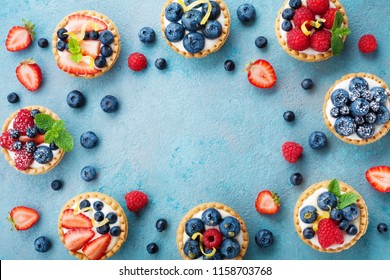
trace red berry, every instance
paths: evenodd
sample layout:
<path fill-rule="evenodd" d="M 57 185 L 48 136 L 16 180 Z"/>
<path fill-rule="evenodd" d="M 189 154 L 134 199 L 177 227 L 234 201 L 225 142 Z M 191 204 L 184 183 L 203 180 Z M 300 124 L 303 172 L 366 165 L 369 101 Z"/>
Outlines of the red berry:
<path fill-rule="evenodd" d="M 380 192 L 386 193 L 390 192 L 390 166 L 374 166 L 376 167 L 372 167 L 366 171 L 366 177 L 367 181 L 371 184 L 373 188 Z"/>
<path fill-rule="evenodd" d="M 147 66 L 147 59 L 143 54 L 135 52 L 135 53 L 130 54 L 130 55 L 128 58 L 128 65 L 130 69 L 137 72 L 142 70 L 146 68 Z"/>
<path fill-rule="evenodd" d="M 28 153 L 23 147 L 21 150 L 15 152 L 15 167 L 19 170 L 24 171 L 30 167 L 34 161 L 34 158 L 32 153 Z"/>
<path fill-rule="evenodd" d="M 10 136 L 10 132 L 8 131 L 6 132 L 4 132 L 0 137 L 0 146 L 5 149 L 7 150 L 14 151 L 13 146 L 14 141 L 15 143 L 15 139 L 14 139 Z"/>
<path fill-rule="evenodd" d="M 337 13 L 337 9 L 335 8 L 331 8 L 327 10 L 322 17 L 324 20 L 325 18 L 324 27 L 327 29 L 332 29 L 334 23 L 335 15 L 336 11 Z"/>
<path fill-rule="evenodd" d="M 131 191 L 125 195 L 126 205 L 129 210 L 133 212 L 137 212 L 143 208 L 148 204 L 148 196 L 144 193 L 140 191 Z"/>
<path fill-rule="evenodd" d="M 331 46 L 331 39 L 332 35 L 330 31 L 324 29 L 322 30 L 316 31 L 311 35 L 310 40 L 310 47 L 316 51 L 321 52 L 326 52 Z"/>
<path fill-rule="evenodd" d="M 329 0 L 307 0 L 307 8 L 309 8 L 314 14 L 321 15 L 327 11 L 329 9 L 330 5 Z"/>
<path fill-rule="evenodd" d="M 257 211 L 261 214 L 265 214 L 270 215 L 274 214 L 278 212 L 280 207 L 280 199 L 278 195 L 268 190 L 264 190 L 260 192 L 259 193 L 255 202 L 255 207 Z"/>
<path fill-rule="evenodd" d="M 282 152 L 284 159 L 290 163 L 296 163 L 301 155 L 303 151 L 303 150 L 302 146 L 297 143 L 293 142 L 287 142 L 282 145 Z"/>
<path fill-rule="evenodd" d="M 19 131 L 20 133 L 25 134 L 27 128 L 36 126 L 35 125 L 34 120 L 32 116 L 30 111 L 26 109 L 21 109 L 17 114 L 17 115 L 14 120 L 13 127 L 15 129 Z"/>
<path fill-rule="evenodd" d="M 376 50 L 377 48 L 377 42 L 375 37 L 371 34 L 366 34 L 361 37 L 358 43 L 359 50 L 363 53 L 370 53 Z"/>
<path fill-rule="evenodd" d="M 205 247 L 210 249 L 216 247 L 214 248 L 218 248 L 222 242 L 222 235 L 218 230 L 214 228 L 210 228 L 203 233 L 203 242 L 205 246 Z"/>
<path fill-rule="evenodd" d="M 335 221 L 328 218 L 326 218 L 319 221 L 318 225 L 318 229 L 317 233 L 318 241 L 322 248 L 326 249 L 327 248 L 333 245 L 338 244 L 343 244 L 344 242 L 344 237 L 342 232 L 338 227 L 338 223 Z"/>
<path fill-rule="evenodd" d="M 312 28 L 309 23 L 312 19 L 314 22 L 315 18 L 315 17 L 313 13 L 306 7 L 303 6 L 296 10 L 295 11 L 293 19 L 294 25 L 295 27 L 300 29 L 302 25 L 305 21 L 309 21 L 306 24 L 307 29 L 310 30 Z"/>
<path fill-rule="evenodd" d="M 287 46 L 292 49 L 298 51 L 302 51 L 310 47 L 310 37 L 305 35 L 301 30 L 300 28 L 295 28 L 293 29 L 287 33 Z"/>

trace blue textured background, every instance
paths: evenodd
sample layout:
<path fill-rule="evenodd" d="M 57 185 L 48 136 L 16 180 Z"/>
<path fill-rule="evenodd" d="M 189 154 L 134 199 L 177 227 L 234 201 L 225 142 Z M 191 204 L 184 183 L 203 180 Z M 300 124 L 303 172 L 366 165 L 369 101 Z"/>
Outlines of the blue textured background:
<path fill-rule="evenodd" d="M 310 64 L 298 61 L 286 54 L 279 45 L 274 34 L 274 21 L 278 11 L 284 1 L 226 0 L 232 16 L 231 34 L 224 47 L 217 53 L 200 60 L 187 60 L 171 50 L 162 37 L 160 29 L 160 12 L 165 0 L 144 1 L 126 0 L 96 1 L 2 0 L 0 12 L 0 47 L 1 123 L 14 111 L 21 107 L 36 104 L 50 107 L 65 121 L 76 141 L 75 150 L 66 155 L 58 167 L 47 174 L 34 177 L 18 173 L 0 156 L 1 199 L 0 208 L 0 259 L 72 259 L 57 236 L 57 218 L 62 205 L 75 194 L 91 191 L 101 191 L 114 197 L 125 208 L 124 193 L 138 188 L 150 196 L 150 204 L 137 216 L 126 210 L 129 221 L 129 233 L 127 242 L 113 259 L 179 259 L 175 241 L 176 228 L 183 215 L 194 206 L 202 202 L 217 201 L 230 205 L 243 217 L 249 229 L 250 243 L 245 259 L 390 259 L 390 234 L 380 235 L 375 229 L 379 222 L 390 223 L 390 195 L 377 193 L 365 180 L 364 173 L 371 166 L 389 164 L 390 146 L 389 135 L 373 145 L 357 147 L 340 142 L 325 126 L 322 115 L 323 96 L 335 80 L 348 73 L 360 71 L 374 73 L 390 83 L 390 26 L 388 22 L 390 11 L 388 0 L 377 0 L 373 6 L 365 0 L 342 1 L 348 15 L 353 35 L 348 37 L 343 55 L 323 62 Z M 21 18 L 32 20 L 36 25 L 37 38 L 45 37 L 50 39 L 57 23 L 67 14 L 81 9 L 94 9 L 105 14 L 115 22 L 121 34 L 122 52 L 114 68 L 99 79 L 87 80 L 73 78 L 58 69 L 50 49 L 40 49 L 35 41 L 29 49 L 16 53 L 7 52 L 4 45 L 8 30 L 13 26 L 21 24 Z M 350 184 L 364 196 L 370 212 L 370 222 L 366 235 L 348 251 L 332 255 L 316 252 L 299 240 L 293 225 L 293 208 L 300 193 L 313 183 L 335 177 Z M 243 70 L 246 63 L 259 58 L 265 59 L 273 64 L 278 77 L 277 86 L 270 90 L 262 90 L 250 86 Z M 30 93 L 16 80 L 15 69 L 19 62 L 31 56 L 36 60 L 43 70 L 43 83 L 38 92 Z M 12 231 L 6 218 L 11 208 L 18 205 L 26 205 L 39 210 L 40 219 L 36 226 L 25 232 Z M 269 189 L 281 194 L 282 209 L 274 216 L 259 216 L 254 207 L 254 200 L 261 189 Z M 298 141 L 305 149 L 302 159 L 295 165 L 288 164 L 281 156 L 281 144 L 286 141 Z M 243 2 L 252 2 L 257 10 L 257 22 L 248 26 L 241 25 L 236 15 L 236 8 Z M 379 51 L 370 55 L 361 55 L 357 47 L 358 38 L 364 33 L 374 33 L 379 43 Z M 127 66 L 127 55 L 138 50 L 149 58 L 149 67 L 141 73 L 131 72 Z M 325 131 L 330 145 L 323 151 L 313 151 L 308 144 L 308 135 L 315 130 Z M 269 228 L 275 235 L 274 246 L 262 250 L 254 244 L 254 233 L 263 228 Z M 68 107 L 65 101 L 67 93 L 75 89 L 82 91 L 87 97 L 87 106 L 78 110 Z M 84 150 L 78 142 L 80 134 L 90 129 L 99 136 L 100 144 L 95 150 Z M 101 98 L 108 94 L 116 95 L 120 102 L 120 110 L 114 114 L 105 114 L 99 107 Z M 158 39 L 154 45 L 143 45 L 137 38 L 138 31 L 145 26 L 154 27 Z M 44 254 L 34 251 L 33 241 L 40 235 L 48 236 L 53 244 L 52 249 Z M 82 181 L 79 176 L 81 168 L 87 165 L 96 166 L 99 178 L 90 184 Z M 293 187 L 288 180 L 293 172 L 302 172 L 305 181 L 301 186 Z M 155 230 L 155 221 L 162 216 L 169 221 L 169 229 L 161 234 Z M 269 43 L 266 49 L 257 49 L 253 43 L 258 35 L 267 36 Z M 312 91 L 303 91 L 299 82 L 308 77 L 314 79 L 315 87 Z M 281 116 L 286 109 L 295 111 L 297 117 L 295 123 L 286 123 Z M 154 66 L 154 60 L 165 56 L 169 68 L 160 72 Z M 155 242 L 161 247 L 157 255 L 149 255 L 145 249 L 148 242 Z M 18 104 L 8 104 L 5 97 L 14 90 L 22 98 Z M 224 71 L 223 64 L 227 58 L 236 61 L 236 70 L 231 73 Z M 53 179 L 64 180 L 64 188 L 56 193 L 49 187 Z"/>

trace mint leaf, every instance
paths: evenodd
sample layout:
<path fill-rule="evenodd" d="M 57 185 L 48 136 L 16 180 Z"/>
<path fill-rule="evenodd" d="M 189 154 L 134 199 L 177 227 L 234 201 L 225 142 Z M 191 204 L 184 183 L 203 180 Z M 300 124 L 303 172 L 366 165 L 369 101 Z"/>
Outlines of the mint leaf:
<path fill-rule="evenodd" d="M 80 53 L 75 54 L 77 53 L 73 54 L 71 54 L 70 59 L 75 62 L 77 63 L 81 63 L 80 62 L 82 59 L 82 54 Z"/>
<path fill-rule="evenodd" d="M 349 192 L 351 193 L 346 193 L 341 195 L 339 198 L 339 203 L 338 208 L 341 210 L 348 206 L 349 205 L 355 203 L 359 197 L 357 194 L 353 193 Z"/>
<path fill-rule="evenodd" d="M 44 138 L 44 142 L 49 144 L 54 142 L 58 136 L 58 133 L 54 130 L 50 130 L 46 132 Z"/>
<path fill-rule="evenodd" d="M 346 36 L 350 34 L 351 32 L 349 28 L 339 28 L 341 29 L 337 29 L 334 31 L 334 35 L 342 36 Z"/>
<path fill-rule="evenodd" d="M 76 54 L 80 53 L 81 49 L 80 47 L 80 43 L 75 39 L 71 37 L 70 36 L 68 44 L 69 50 L 72 54 Z"/>
<path fill-rule="evenodd" d="M 335 30 L 340 28 L 344 20 L 344 19 L 343 15 L 339 12 L 336 12 L 334 21 L 333 26 L 331 32 L 332 30 L 332 34 L 333 34 Z"/>
<path fill-rule="evenodd" d="M 332 55 L 336 55 L 340 54 L 343 48 L 343 42 L 342 38 L 338 35 L 332 35 L 331 42 Z"/>
<path fill-rule="evenodd" d="M 60 131 L 62 132 L 59 132 L 58 136 L 54 141 L 54 142 L 58 147 L 66 152 L 68 152 L 72 150 L 74 146 L 74 142 L 72 137 L 68 131 L 64 130 Z"/>
<path fill-rule="evenodd" d="M 45 114 L 36 114 L 34 118 L 35 123 L 37 126 L 37 127 L 46 131 L 51 130 L 54 123 L 54 119 L 49 115 Z"/>
<path fill-rule="evenodd" d="M 337 179 L 333 179 L 329 184 L 328 187 L 328 191 L 334 194 L 335 196 L 340 197 L 341 195 L 341 193 L 339 183 Z"/>
<path fill-rule="evenodd" d="M 56 121 L 52 127 L 52 130 L 56 131 L 58 133 L 62 131 L 63 130 L 65 130 L 65 122 L 63 120 L 59 120 L 57 121 Z"/>

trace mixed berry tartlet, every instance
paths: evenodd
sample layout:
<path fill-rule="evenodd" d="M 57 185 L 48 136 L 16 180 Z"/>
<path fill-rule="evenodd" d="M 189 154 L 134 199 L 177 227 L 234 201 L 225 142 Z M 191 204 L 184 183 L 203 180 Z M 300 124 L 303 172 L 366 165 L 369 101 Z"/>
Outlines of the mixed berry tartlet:
<path fill-rule="evenodd" d="M 187 58 L 201 58 L 219 50 L 223 46 L 227 39 L 230 31 L 230 15 L 227 6 L 222 0 L 216 0 L 212 1 L 206 0 L 168 0 L 164 6 L 161 17 L 161 26 L 162 32 L 168 44 L 173 50 Z"/>
<path fill-rule="evenodd" d="M 183 259 L 190 260 L 198 259 L 201 260 L 215 260 L 242 259 L 246 252 L 249 240 L 245 223 L 237 213 L 229 207 L 223 204 L 213 202 L 198 205 L 187 213 L 181 221 L 177 230 L 176 240 L 179 252 Z"/>
<path fill-rule="evenodd" d="M 323 113 L 326 125 L 338 138 L 345 142 L 356 145 L 364 145 L 372 143 L 378 140 L 388 133 L 390 129 L 390 118 L 389 114 L 390 106 L 390 96 L 388 87 L 384 81 L 374 75 L 365 73 L 353 73 L 343 77 L 334 84 L 326 94 L 323 109 Z"/>
<path fill-rule="evenodd" d="M 122 207 L 111 197 L 102 193 L 88 192 L 76 196 L 67 202 L 61 211 L 58 221 L 58 230 L 61 240 L 70 253 L 80 259 L 85 260 L 103 260 L 112 256 L 119 250 L 126 240 L 128 232 L 128 224 L 127 219 Z"/>
<path fill-rule="evenodd" d="M 95 78 L 100 76 L 111 69 L 115 63 L 120 53 L 120 36 L 117 28 L 113 22 L 106 16 L 95 11 L 77 11 L 63 18 L 56 28 L 52 38 L 53 53 L 57 62 L 58 67 L 62 70 L 75 77 L 91 78 Z"/>
<path fill-rule="evenodd" d="M 21 109 L 13 113 L 5 122 L 2 129 L 2 134 L 0 138 L 0 146 L 5 157 L 9 164 L 17 170 L 25 174 L 34 175 L 44 174 L 54 168 L 61 160 L 65 153 L 73 150 L 73 137 L 66 131 L 64 121 L 59 119 L 57 115 L 49 109 L 39 106 L 30 106 Z"/>
<path fill-rule="evenodd" d="M 368 212 L 367 207 L 362 197 L 350 186 L 335 179 L 331 181 L 325 181 L 315 184 L 302 193 L 296 204 L 294 214 L 294 222 L 296 230 L 299 236 L 303 241 L 314 249 L 322 252 L 333 253 L 348 249 L 352 246 L 365 234 L 368 224 Z"/>
<path fill-rule="evenodd" d="M 351 32 L 348 28 L 348 21 L 346 13 L 343 7 L 338 0 L 286 0 L 277 17 L 275 25 L 275 30 L 278 41 L 284 50 L 290 55 L 299 60 L 310 62 L 315 62 L 327 59 L 342 52 L 344 42 L 347 36 Z"/>

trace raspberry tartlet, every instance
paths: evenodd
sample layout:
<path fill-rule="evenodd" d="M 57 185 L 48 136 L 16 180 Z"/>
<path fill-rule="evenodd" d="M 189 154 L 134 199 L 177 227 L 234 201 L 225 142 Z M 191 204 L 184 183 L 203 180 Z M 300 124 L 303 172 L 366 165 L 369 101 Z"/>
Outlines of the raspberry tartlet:
<path fill-rule="evenodd" d="M 279 12 L 275 24 L 275 30 L 278 41 L 284 50 L 293 57 L 299 60 L 307 62 L 315 62 L 325 60 L 341 52 L 346 37 L 350 32 L 348 28 L 348 19 L 344 8 L 338 0 L 286 0 Z"/>
<path fill-rule="evenodd" d="M 366 232 L 368 224 L 368 212 L 367 207 L 362 197 L 350 186 L 335 179 L 331 181 L 325 181 L 314 184 L 302 193 L 296 204 L 294 214 L 294 222 L 297 233 L 304 243 L 321 252 L 332 253 L 339 252 L 347 249 L 354 245 Z"/>
<path fill-rule="evenodd" d="M 212 202 L 198 205 L 188 212 L 181 221 L 177 230 L 176 239 L 179 252 L 183 259 L 188 260 L 192 260 L 197 259 L 202 260 L 237 260 L 242 259 L 246 252 L 249 241 L 248 234 L 245 223 L 237 213 L 231 208 L 223 204 Z"/>
<path fill-rule="evenodd" d="M 390 118 L 389 114 L 390 106 L 390 96 L 388 87 L 383 80 L 374 75 L 366 73 L 350 73 L 334 83 L 325 96 L 325 100 L 323 108 L 323 113 L 326 124 L 336 137 L 347 143 L 357 145 L 366 145 L 377 141 L 387 134 L 390 129 Z"/>
<path fill-rule="evenodd" d="M 96 11 L 85 10 L 75 12 L 63 18 L 61 22 L 56 26 L 52 39 L 52 50 L 58 66 L 62 70 L 75 77 L 81 77 L 86 79 L 99 77 L 111 69 L 114 65 L 120 53 L 120 36 L 117 28 L 113 22 L 106 16 Z"/>
<path fill-rule="evenodd" d="M 230 31 L 230 16 L 229 11 L 225 3 L 221 0 L 207 1 L 209 0 L 168 0 L 163 8 L 161 16 L 161 26 L 162 32 L 168 44 L 173 50 L 187 58 L 201 58 L 219 50 L 223 46 L 227 39 Z"/>
<path fill-rule="evenodd" d="M 119 250 L 126 240 L 128 232 L 128 224 L 126 216 L 122 208 L 115 199 L 105 194 L 93 192 L 80 194 L 69 200 L 61 210 L 58 220 L 58 232 L 61 240 L 68 251 L 73 255 L 79 259 L 86 260 L 103 260 L 112 256 Z"/>

